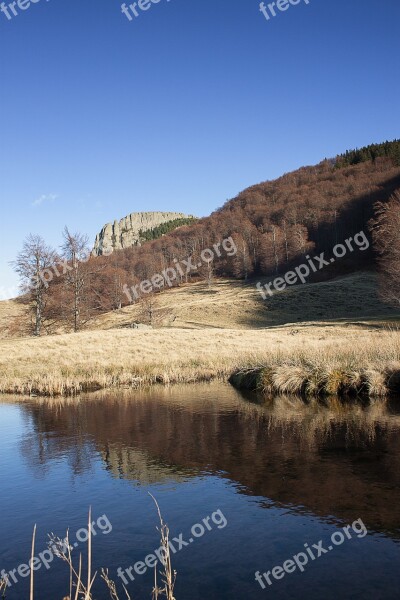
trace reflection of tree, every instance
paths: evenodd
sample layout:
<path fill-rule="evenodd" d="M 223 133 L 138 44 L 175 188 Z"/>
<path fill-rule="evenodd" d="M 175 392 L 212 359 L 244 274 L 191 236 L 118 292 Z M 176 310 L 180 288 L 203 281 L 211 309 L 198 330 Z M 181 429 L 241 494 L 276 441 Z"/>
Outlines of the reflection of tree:
<path fill-rule="evenodd" d="M 81 419 L 78 415 L 71 413 L 68 406 L 47 405 L 42 402 L 29 406 L 29 415 L 34 431 L 21 442 L 21 453 L 29 464 L 37 471 L 45 472 L 50 467 L 52 462 L 56 462 L 65 457 L 68 465 L 74 475 L 80 475 L 92 469 L 93 454 L 95 449 L 94 442 L 87 435 L 87 424 L 84 414 Z"/>
<path fill-rule="evenodd" d="M 32 419 L 37 437 L 28 452 L 42 465 L 63 454 L 67 455 L 73 472 L 89 468 L 95 452 L 101 458 L 112 476 L 137 481 L 143 484 L 182 479 L 204 472 L 215 473 L 236 483 L 241 492 L 267 498 L 272 505 L 287 506 L 296 511 L 311 511 L 321 517 L 331 515 L 343 520 L 362 518 L 370 528 L 394 532 L 400 521 L 400 417 L 385 401 L 374 402 L 365 407 L 355 404 L 344 404 L 334 399 L 306 404 L 297 398 L 281 397 L 263 405 L 244 401 L 239 393 L 226 386 L 212 386 L 208 385 L 135 392 L 101 395 L 69 402 L 42 400 L 37 404 L 24 407 Z"/>

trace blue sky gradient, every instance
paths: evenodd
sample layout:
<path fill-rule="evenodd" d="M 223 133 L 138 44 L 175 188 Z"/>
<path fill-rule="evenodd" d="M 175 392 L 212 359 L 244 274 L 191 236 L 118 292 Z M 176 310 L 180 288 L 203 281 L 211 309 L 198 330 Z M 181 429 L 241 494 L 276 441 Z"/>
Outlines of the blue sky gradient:
<path fill-rule="evenodd" d="M 0 98 L 1 114 L 0 145 L 1 219 L 0 296 L 18 282 L 9 265 L 29 232 L 41 234 L 52 245 L 59 246 L 64 225 L 89 234 L 91 240 L 103 224 L 134 211 L 163 210 L 206 215 L 246 187 L 357 146 L 399 137 L 399 112 L 400 4 L 398 0 L 311 0 L 308 5 L 303 1 L 267 21 L 255 0 L 162 0 L 130 22 L 121 11 L 121 0 L 39 0 L 10 20 L 0 12 Z"/>

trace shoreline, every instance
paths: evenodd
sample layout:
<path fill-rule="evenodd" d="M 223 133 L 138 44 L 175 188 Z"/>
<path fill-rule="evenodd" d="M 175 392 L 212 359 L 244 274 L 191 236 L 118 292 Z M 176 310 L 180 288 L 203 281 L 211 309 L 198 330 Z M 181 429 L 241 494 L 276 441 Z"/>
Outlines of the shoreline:
<path fill-rule="evenodd" d="M 39 384 L 29 381 L 18 383 L 15 388 L 7 388 L 0 378 L 0 397 L 13 395 L 18 396 L 46 398 L 59 397 L 71 398 L 90 393 L 102 391 L 135 390 L 139 390 L 148 389 L 159 385 L 166 386 L 183 384 L 187 385 L 191 384 L 208 383 L 219 381 L 223 383 L 229 383 L 229 374 L 222 376 L 220 374 L 206 373 L 194 375 L 169 375 L 165 373 L 147 378 L 141 377 L 134 377 L 130 380 L 118 380 L 120 376 L 109 376 L 116 381 L 100 384 L 98 380 L 86 381 L 83 382 L 79 380 L 74 381 L 68 380 L 59 381 L 51 388 L 51 382 L 44 379 Z"/>
<path fill-rule="evenodd" d="M 240 389 L 254 389 L 266 394 L 291 394 L 305 396 L 345 395 L 379 397 L 400 391 L 400 332 L 373 328 L 363 329 L 350 325 L 327 326 L 315 324 L 259 330 L 214 330 L 161 329 L 148 331 L 102 330 L 37 338 L 17 338 L 0 341 L 0 394 L 40 396 L 71 396 L 100 390 L 124 388 L 136 389 L 159 384 L 165 385 L 208 382 L 215 380 L 228 381 Z"/>
<path fill-rule="evenodd" d="M 342 400 L 366 400 L 389 398 L 400 394 L 400 366 L 394 369 L 390 366 L 379 368 L 363 369 L 356 371 L 337 370 L 321 372 L 312 367 L 308 369 L 286 365 L 276 367 L 260 367 L 236 370 L 228 379 L 229 383 L 238 390 L 256 392 L 261 394 L 268 398 L 289 395 L 305 399 L 322 399 L 332 397 L 336 397 Z"/>

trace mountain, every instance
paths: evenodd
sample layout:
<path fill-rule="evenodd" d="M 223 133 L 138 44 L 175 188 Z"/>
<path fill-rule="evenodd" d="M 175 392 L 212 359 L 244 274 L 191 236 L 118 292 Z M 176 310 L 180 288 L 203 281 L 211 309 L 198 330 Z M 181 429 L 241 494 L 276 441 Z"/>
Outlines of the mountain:
<path fill-rule="evenodd" d="M 312 256 L 325 256 L 323 267 L 310 270 L 309 283 L 329 280 L 363 270 L 376 270 L 378 255 L 375 249 L 379 232 L 375 229 L 373 245 L 371 237 L 371 224 L 376 215 L 376 206 L 388 203 L 390 198 L 400 187 L 400 143 L 396 140 L 351 151 L 313 166 L 306 166 L 271 181 L 265 181 L 247 188 L 207 217 L 194 220 L 176 213 L 134 213 L 121 221 L 105 227 L 96 240 L 95 253 L 99 262 L 99 273 L 92 281 L 85 301 L 92 313 L 104 313 L 131 303 L 134 296 L 126 290 L 135 290 L 135 296 L 147 297 L 149 292 L 142 289 L 153 276 L 167 271 L 174 276 L 163 288 L 224 278 L 231 278 L 252 282 L 265 278 L 270 281 L 291 271 L 306 262 Z M 343 244 L 357 236 L 365 240 L 365 248 L 361 249 L 358 245 L 348 252 Z M 331 261 L 332 253 L 337 244 L 343 257 Z M 226 251 L 214 252 L 224 240 L 229 243 Z M 204 250 L 207 256 L 212 252 L 215 257 L 211 264 L 205 264 Z M 122 248 L 112 256 L 105 256 L 115 248 Z M 227 251 L 235 247 L 237 251 Z"/>
<path fill-rule="evenodd" d="M 94 254 L 89 265 L 82 264 L 77 274 L 79 286 L 74 288 L 63 273 L 53 276 L 47 289 L 42 319 L 51 328 L 76 326 L 73 321 L 78 313 L 82 326 L 96 317 L 137 303 L 136 321 L 156 323 L 169 318 L 168 323 L 196 321 L 193 306 L 200 307 L 199 299 L 205 295 L 212 300 L 208 308 L 204 307 L 200 321 L 212 315 L 219 327 L 233 309 L 234 290 L 226 294 L 222 313 L 216 309 L 214 284 L 220 284 L 221 293 L 229 289 L 222 280 L 235 279 L 252 288 L 260 304 L 241 302 L 237 324 L 271 324 L 274 320 L 291 322 L 308 318 L 319 288 L 298 286 L 299 296 L 286 287 L 300 281 L 315 284 L 360 272 L 380 270 L 380 294 L 386 299 L 385 289 L 390 289 L 391 295 L 398 279 L 397 252 L 400 187 L 400 143 L 395 140 L 351 151 L 313 166 L 304 167 L 272 181 L 266 181 L 247 188 L 207 217 L 198 220 L 180 213 L 133 213 L 121 221 L 106 225 L 96 238 Z M 350 314 L 382 315 L 382 308 L 366 307 L 366 299 L 373 291 L 363 285 L 361 293 L 356 295 L 354 287 L 342 282 L 343 295 L 323 284 L 330 300 L 321 302 L 311 312 L 313 318 L 345 318 Z M 165 306 L 158 292 L 174 287 L 181 291 L 206 282 L 206 289 L 193 287 L 194 297 L 179 297 L 179 304 L 186 312 Z M 274 290 L 286 292 L 261 304 L 260 287 L 261 281 L 266 289 L 275 281 Z M 382 278 L 382 259 L 389 273 L 395 274 L 388 285 Z M 393 246 L 391 254 L 385 258 L 382 253 L 388 243 Z M 290 305 L 291 301 L 302 310 L 294 316 Z M 344 301 L 348 296 L 355 303 L 351 311 Z M 308 273 L 303 277 L 293 277 L 294 270 Z M 35 309 L 34 298 L 27 296 L 31 306 Z M 80 304 L 77 314 L 74 301 Z M 161 306 L 156 314 L 154 306 Z"/>
<path fill-rule="evenodd" d="M 314 166 L 307 166 L 286 174 L 275 180 L 265 181 L 249 187 L 208 216 L 169 233 L 160 240 L 155 239 L 141 246 L 124 250 L 118 258 L 118 267 L 125 272 L 124 282 L 130 287 L 156 273 L 161 273 L 166 267 L 175 268 L 174 260 L 183 260 L 193 256 L 193 264 L 201 264 L 201 250 L 210 249 L 232 236 L 237 248 L 237 253 L 224 253 L 215 257 L 212 265 L 215 276 L 246 280 L 266 276 L 273 277 L 291 270 L 304 262 L 309 254 L 319 255 L 323 252 L 330 256 L 334 247 L 361 232 L 370 238 L 370 222 L 374 217 L 376 203 L 386 203 L 395 191 L 400 189 L 400 143 L 394 140 L 348 152 L 331 160 L 325 160 Z M 368 251 L 352 251 L 312 275 L 313 280 L 326 280 L 364 269 L 375 269 L 377 257 L 371 243 Z M 182 276 L 179 272 L 172 285 L 194 282 L 205 277 L 200 267 Z"/>
<path fill-rule="evenodd" d="M 93 254 L 97 256 L 110 254 L 115 250 L 119 250 L 139 245 L 145 240 L 154 239 L 185 224 L 193 222 L 195 218 L 182 213 L 172 212 L 138 212 L 132 213 L 118 221 L 106 224 L 96 237 L 93 250 Z"/>

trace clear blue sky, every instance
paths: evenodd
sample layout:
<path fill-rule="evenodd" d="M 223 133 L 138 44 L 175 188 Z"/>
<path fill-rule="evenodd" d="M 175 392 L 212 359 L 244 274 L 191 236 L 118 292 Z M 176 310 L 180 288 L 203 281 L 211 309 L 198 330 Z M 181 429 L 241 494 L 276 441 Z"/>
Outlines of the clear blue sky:
<path fill-rule="evenodd" d="M 64 224 L 93 236 L 106 223 L 134 211 L 169 210 L 206 215 L 246 187 L 307 164 L 312 164 L 352 147 L 399 137 L 400 0 L 310 0 L 309 6 L 303 1 L 267 21 L 260 11 L 258 0 L 162 0 L 130 22 L 121 12 L 121 0 L 39 0 L 10 20 L 0 12 L 0 139 L 1 231 L 0 290 L 17 284 L 8 262 L 14 258 L 28 232 L 37 233 L 57 247 Z"/>

